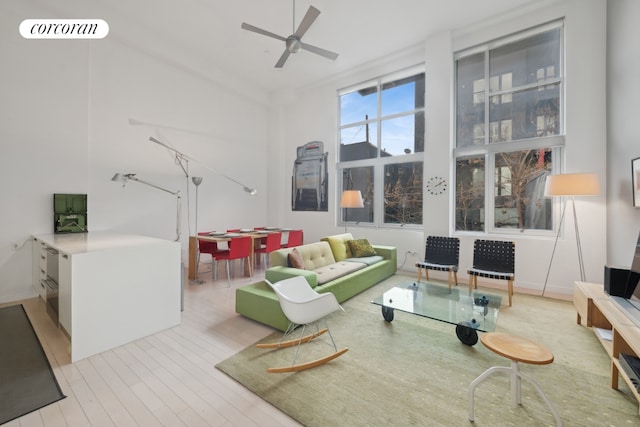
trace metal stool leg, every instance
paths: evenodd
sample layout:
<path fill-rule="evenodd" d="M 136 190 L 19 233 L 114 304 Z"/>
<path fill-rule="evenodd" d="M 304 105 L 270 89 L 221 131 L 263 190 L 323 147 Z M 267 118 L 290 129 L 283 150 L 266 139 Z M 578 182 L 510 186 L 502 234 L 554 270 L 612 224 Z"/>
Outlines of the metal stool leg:
<path fill-rule="evenodd" d="M 561 418 L 553 405 L 535 379 L 521 372 L 517 361 L 511 361 L 511 367 L 506 367 L 496 366 L 488 369 L 474 380 L 471 382 L 469 389 L 469 421 L 474 422 L 474 392 L 476 387 L 492 375 L 499 372 L 509 373 L 511 377 L 511 400 L 514 405 L 521 405 L 521 379 L 523 378 L 531 382 L 547 406 L 554 417 L 557 427 L 562 427 L 563 425 Z"/>
<path fill-rule="evenodd" d="M 468 393 L 469 399 L 469 421 L 474 422 L 474 392 L 476 387 L 482 382 L 488 378 L 495 373 L 499 372 L 503 372 L 510 373 L 512 368 L 497 366 L 495 366 L 488 369 L 471 382 Z"/>

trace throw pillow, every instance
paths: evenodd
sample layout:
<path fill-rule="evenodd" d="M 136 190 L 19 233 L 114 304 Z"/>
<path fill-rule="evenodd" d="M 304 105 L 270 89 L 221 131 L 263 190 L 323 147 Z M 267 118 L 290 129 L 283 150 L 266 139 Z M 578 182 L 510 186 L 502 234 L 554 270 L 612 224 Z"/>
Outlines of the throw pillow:
<path fill-rule="evenodd" d="M 376 255 L 376 251 L 375 250 L 368 241 L 367 239 L 356 239 L 346 242 L 349 246 L 352 253 L 353 257 L 364 257 Z"/>
<path fill-rule="evenodd" d="M 299 252 L 294 248 L 288 255 L 288 263 L 290 267 L 301 269 L 304 269 L 304 263 L 302 258 Z"/>
<path fill-rule="evenodd" d="M 347 241 L 354 239 L 349 232 L 345 234 L 337 235 L 327 237 L 322 239 L 328 242 L 336 262 L 342 261 L 347 258 L 351 258 L 353 256 L 349 247 Z"/>

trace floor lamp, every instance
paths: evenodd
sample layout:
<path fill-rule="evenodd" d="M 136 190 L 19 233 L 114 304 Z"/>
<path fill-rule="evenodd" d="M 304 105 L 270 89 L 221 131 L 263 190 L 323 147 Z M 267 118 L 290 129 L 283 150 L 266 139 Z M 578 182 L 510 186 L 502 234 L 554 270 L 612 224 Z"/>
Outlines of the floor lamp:
<path fill-rule="evenodd" d="M 591 196 L 598 195 L 600 191 L 598 176 L 596 174 L 584 173 L 566 174 L 551 175 L 546 178 L 545 189 L 545 196 L 553 197 L 558 196 L 569 196 L 564 203 L 556 237 L 542 293 L 543 297 L 545 292 L 551 268 L 567 205 L 571 199 L 573 213 L 579 266 L 581 281 L 585 281 L 584 263 L 582 253 L 575 204 L 575 196 Z"/>
<path fill-rule="evenodd" d="M 136 177 L 136 174 L 129 173 L 127 174 L 116 173 L 112 178 L 112 181 L 121 182 L 125 185 L 129 180 L 138 182 L 152 187 L 157 189 L 171 194 L 177 197 L 176 231 L 176 237 L 175 241 L 179 241 L 181 232 L 181 198 L 179 190 L 172 190 L 164 187 Z"/>
<path fill-rule="evenodd" d="M 347 231 L 347 208 L 363 208 L 364 205 L 361 193 L 359 190 L 347 190 L 343 191 L 341 200 L 340 204 L 340 208 L 344 208 L 345 234 Z"/>
<path fill-rule="evenodd" d="M 192 183 L 196 186 L 195 209 L 195 234 L 196 240 L 198 233 L 198 190 L 199 186 L 202 182 L 203 178 L 194 176 L 192 178 Z M 197 261 L 196 260 L 195 279 L 191 283 L 197 285 L 205 283 L 201 279 L 200 281 L 198 276 L 199 272 L 198 269 L 199 265 L 200 253 L 198 248 L 196 246 L 197 253 L 196 257 Z"/>

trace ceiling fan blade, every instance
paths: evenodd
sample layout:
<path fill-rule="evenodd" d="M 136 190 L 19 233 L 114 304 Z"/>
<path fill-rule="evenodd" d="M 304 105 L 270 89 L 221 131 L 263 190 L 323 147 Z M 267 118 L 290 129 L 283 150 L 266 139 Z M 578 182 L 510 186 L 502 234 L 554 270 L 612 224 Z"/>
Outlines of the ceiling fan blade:
<path fill-rule="evenodd" d="M 246 23 L 242 23 L 241 28 L 250 31 L 264 35 L 278 40 L 285 41 L 286 41 L 286 38 L 276 34 L 270 32 L 251 25 Z"/>
<path fill-rule="evenodd" d="M 294 34 L 295 37 L 301 38 L 306 32 L 316 19 L 320 13 L 320 11 L 314 7 L 310 6 L 303 19 Z"/>
<path fill-rule="evenodd" d="M 275 68 L 282 68 L 288 58 L 290 54 L 289 50 L 287 49 L 285 49 L 282 55 L 278 61 L 275 66 Z"/>
<path fill-rule="evenodd" d="M 329 59 L 334 60 L 338 57 L 339 54 L 311 45 L 301 42 L 301 48 L 311 52 L 322 56 Z"/>

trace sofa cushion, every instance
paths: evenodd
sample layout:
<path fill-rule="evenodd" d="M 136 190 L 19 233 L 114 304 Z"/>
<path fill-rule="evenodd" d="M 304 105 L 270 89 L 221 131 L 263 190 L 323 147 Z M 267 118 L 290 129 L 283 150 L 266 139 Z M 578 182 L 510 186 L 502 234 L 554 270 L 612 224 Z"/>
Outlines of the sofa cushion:
<path fill-rule="evenodd" d="M 367 257 L 352 258 L 348 258 L 343 261 L 348 262 L 352 262 L 363 263 L 367 265 L 371 265 L 375 264 L 384 260 L 384 257 L 380 255 L 375 255 Z"/>
<path fill-rule="evenodd" d="M 290 267 L 301 269 L 304 269 L 304 263 L 302 258 L 299 252 L 294 248 L 288 255 L 288 263 Z"/>
<path fill-rule="evenodd" d="M 271 266 L 289 266 L 288 254 L 292 252 L 294 248 L 300 255 L 305 269 L 310 270 L 326 265 L 332 264 L 336 262 L 329 244 L 325 241 L 315 242 L 292 248 L 286 248 L 277 250 L 270 253 Z"/>
<path fill-rule="evenodd" d="M 296 276 L 303 276 L 307 281 L 312 288 L 317 287 L 317 274 L 313 271 L 298 269 L 290 267 L 282 266 L 275 266 L 267 269 L 265 273 L 265 279 L 271 281 L 269 282 L 274 283 Z"/>
<path fill-rule="evenodd" d="M 353 236 L 349 233 L 343 233 L 345 234 L 334 235 L 322 238 L 321 241 L 325 241 L 329 243 L 331 250 L 336 261 L 341 261 L 347 258 L 351 258 L 353 256 L 349 247 L 347 241 L 353 240 Z"/>
<path fill-rule="evenodd" d="M 351 250 L 352 256 L 356 258 L 365 257 L 376 255 L 376 252 L 367 239 L 359 239 L 355 240 L 351 240 L 346 242 Z"/>
<path fill-rule="evenodd" d="M 366 267 L 367 265 L 363 263 L 342 261 L 312 270 L 317 274 L 318 285 L 322 285 L 343 276 Z"/>

